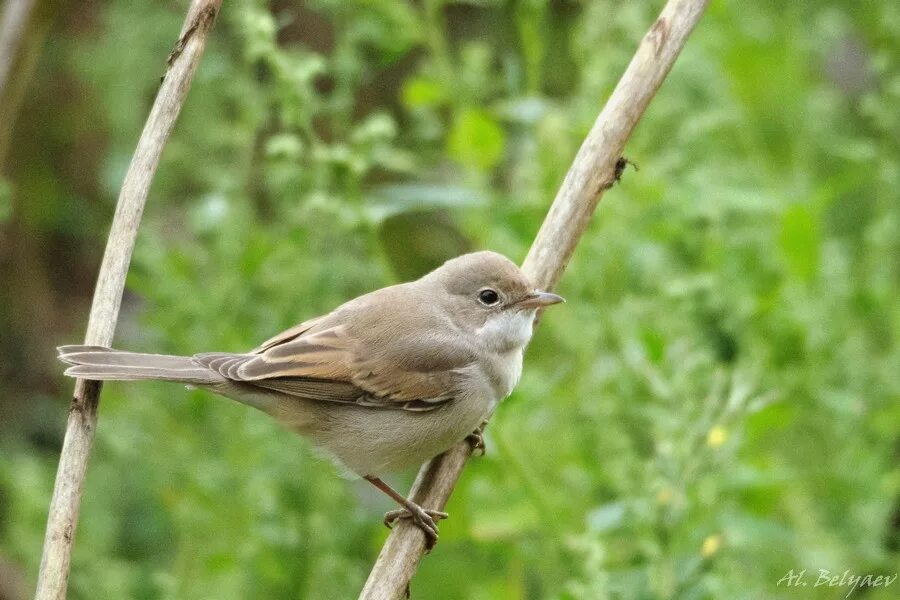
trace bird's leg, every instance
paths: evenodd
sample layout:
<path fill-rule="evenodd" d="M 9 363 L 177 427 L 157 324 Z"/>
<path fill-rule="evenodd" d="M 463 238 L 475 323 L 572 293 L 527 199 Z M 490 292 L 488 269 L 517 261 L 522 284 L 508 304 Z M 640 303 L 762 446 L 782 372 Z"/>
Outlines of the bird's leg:
<path fill-rule="evenodd" d="M 364 478 L 390 497 L 403 507 L 402 509 L 390 511 L 385 514 L 384 523 L 390 529 L 398 519 L 408 518 L 418 527 L 422 530 L 426 538 L 426 548 L 429 552 L 438 541 L 438 528 L 436 524 L 437 520 L 444 519 L 450 516 L 445 512 L 424 508 L 401 495 L 378 477 L 369 475 Z"/>
<path fill-rule="evenodd" d="M 483 421 L 476 429 L 465 438 L 470 444 L 474 455 L 484 456 L 486 453 L 486 447 L 483 432 L 484 428 L 487 424 L 487 421 Z"/>

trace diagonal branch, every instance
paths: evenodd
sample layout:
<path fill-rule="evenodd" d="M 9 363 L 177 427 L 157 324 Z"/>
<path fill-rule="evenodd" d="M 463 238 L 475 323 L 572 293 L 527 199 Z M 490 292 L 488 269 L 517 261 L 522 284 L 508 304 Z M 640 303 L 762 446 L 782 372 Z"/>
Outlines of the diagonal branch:
<path fill-rule="evenodd" d="M 615 183 L 624 164 L 619 161 L 625 144 L 643 113 L 673 65 L 691 32 L 702 15 L 708 0 L 670 0 L 643 39 L 636 53 L 578 152 L 523 264 L 523 269 L 539 289 L 553 289 L 561 277 L 603 193 Z M 391 532 L 360 595 L 360 600 L 395 600 L 405 594 L 425 550 L 425 539 L 421 531 L 409 522 L 401 522 Z M 416 503 L 430 508 L 443 509 L 471 453 L 469 442 L 461 443 L 423 465 L 409 495 Z"/>
<path fill-rule="evenodd" d="M 112 343 L 128 269 L 146 199 L 165 144 L 173 128 L 204 50 L 207 38 L 221 4 L 221 0 L 192 0 L 175 50 L 169 59 L 166 73 L 140 138 L 122 185 L 96 286 L 84 344 L 108 346 Z M 96 427 L 100 388 L 100 383 L 78 379 L 76 383 L 50 507 L 42 557 L 37 585 L 36 600 L 60 600 L 65 598 L 75 529 L 77 524 L 87 464 Z"/>

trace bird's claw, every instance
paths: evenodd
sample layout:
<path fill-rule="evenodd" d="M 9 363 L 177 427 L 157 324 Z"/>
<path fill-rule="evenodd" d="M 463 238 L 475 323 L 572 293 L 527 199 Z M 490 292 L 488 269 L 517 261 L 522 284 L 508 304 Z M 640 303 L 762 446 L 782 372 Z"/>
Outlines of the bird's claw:
<path fill-rule="evenodd" d="M 486 446 L 483 431 L 486 422 L 484 422 L 464 439 L 471 445 L 473 454 L 479 456 L 484 456 L 486 453 Z"/>
<path fill-rule="evenodd" d="M 438 540 L 438 528 L 435 522 L 449 517 L 448 513 L 441 511 L 430 509 L 425 509 L 413 503 L 409 508 L 405 508 L 388 511 L 384 516 L 384 523 L 387 528 L 392 529 L 394 524 L 400 519 L 411 519 L 414 524 L 422 530 L 426 537 L 426 551 L 430 552 Z"/>

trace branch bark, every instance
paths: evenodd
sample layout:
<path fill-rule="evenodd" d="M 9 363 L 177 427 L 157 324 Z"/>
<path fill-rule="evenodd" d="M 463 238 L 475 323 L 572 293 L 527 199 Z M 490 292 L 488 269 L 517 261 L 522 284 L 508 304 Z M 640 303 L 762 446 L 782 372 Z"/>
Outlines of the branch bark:
<path fill-rule="evenodd" d="M 145 125 L 122 185 L 96 286 L 84 344 L 108 346 L 112 343 L 128 269 L 146 199 L 164 147 L 186 97 L 222 0 L 192 0 L 179 38 L 167 62 L 167 70 Z M 98 382 L 77 380 L 69 414 L 49 515 L 37 585 L 36 600 L 61 600 L 66 596 L 73 540 L 78 518 L 86 470 L 97 421 L 97 411 L 101 386 Z"/>
<path fill-rule="evenodd" d="M 619 161 L 626 142 L 671 68 L 706 7 L 707 0 L 670 0 L 643 39 L 636 53 L 579 150 L 522 266 L 523 270 L 540 289 L 552 290 L 560 279 L 603 193 L 615 183 L 622 165 Z M 395 600 L 404 596 L 425 550 L 425 537 L 418 528 L 407 521 L 400 521 L 390 534 L 360 595 L 360 600 Z M 461 443 L 423 465 L 410 492 L 413 501 L 428 508 L 443 509 L 471 453 L 469 442 Z"/>

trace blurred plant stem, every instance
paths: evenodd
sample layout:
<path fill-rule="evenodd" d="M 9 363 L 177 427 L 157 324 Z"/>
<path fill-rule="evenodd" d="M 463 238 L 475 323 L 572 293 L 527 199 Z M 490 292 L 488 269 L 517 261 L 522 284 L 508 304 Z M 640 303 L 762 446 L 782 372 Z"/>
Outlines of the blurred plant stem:
<path fill-rule="evenodd" d="M 44 378 L 47 353 L 41 340 L 42 334 L 55 317 L 53 287 L 46 263 L 42 258 L 45 248 L 35 236 L 27 215 L 33 208 L 22 206 L 23 196 L 15 192 L 19 182 L 9 156 L 20 111 L 54 18 L 64 4 L 64 0 L 6 0 L 0 13 L 0 242 L 0 276 L 8 273 L 0 303 L 0 326 L 10 333 L 9 338 L 0 341 L 0 349 L 7 357 L 0 366 L 0 373 L 6 381 L 0 382 L 0 391 L 9 385 L 10 393 L 4 393 L 0 399 L 0 418 L 13 427 L 20 427 L 28 418 L 13 410 L 9 399 L 15 395 L 12 390 L 21 385 L 32 385 Z M 7 319 L 5 315 L 16 315 L 21 318 Z"/>
<path fill-rule="evenodd" d="M 6 0 L 0 14 L 0 173 L 3 173 L 14 125 L 28 86 L 33 74 L 53 18 L 64 0 Z"/>

